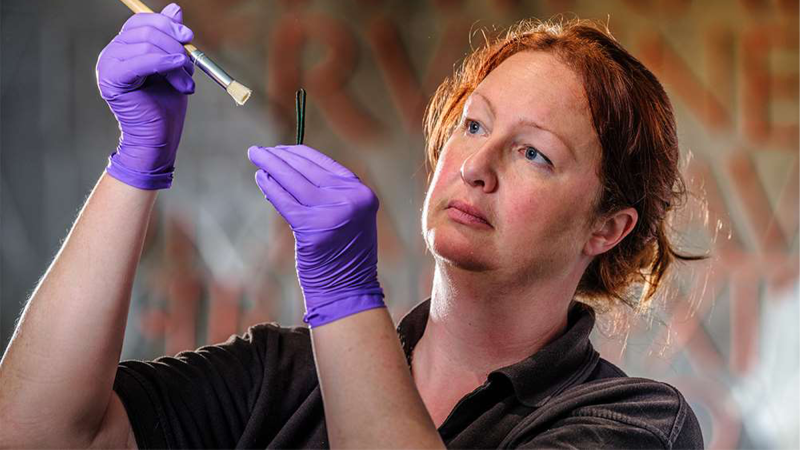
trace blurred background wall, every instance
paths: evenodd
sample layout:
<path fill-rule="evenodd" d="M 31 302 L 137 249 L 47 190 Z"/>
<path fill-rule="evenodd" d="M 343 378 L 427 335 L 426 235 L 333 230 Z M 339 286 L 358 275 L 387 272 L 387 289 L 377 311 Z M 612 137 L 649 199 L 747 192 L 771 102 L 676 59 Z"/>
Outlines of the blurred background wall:
<path fill-rule="evenodd" d="M 173 189 L 160 193 L 134 291 L 122 358 L 147 359 L 221 341 L 262 320 L 300 326 L 304 306 L 295 273 L 292 232 L 258 190 L 246 154 L 247 146 L 294 142 L 294 92 L 301 84 L 309 91 L 306 142 L 330 155 L 358 174 L 379 196 L 379 276 L 395 319 L 429 296 L 433 262 L 424 250 L 419 219 L 427 181 L 420 122 L 427 97 L 471 47 L 482 43 L 481 29 L 490 34 L 522 18 L 579 17 L 605 21 L 619 41 L 658 75 L 674 103 L 692 197 L 675 222 L 688 252 L 711 251 L 711 260 L 678 269 L 652 315 L 625 320 L 625 313 L 612 311 L 599 321 L 594 340 L 603 355 L 633 375 L 657 378 L 678 386 L 691 402 L 702 423 L 707 445 L 716 448 L 800 448 L 798 241 L 798 0 L 579 0 L 519 1 L 195 0 L 183 2 L 185 23 L 195 31 L 196 43 L 255 93 L 245 107 L 239 107 L 203 74 L 196 74 L 197 92 L 191 99 Z M 124 6 L 112 0 L 2 0 L 0 155 L 0 341 L 5 349 L 24 303 L 53 258 L 90 189 L 101 174 L 119 138 L 115 120 L 98 94 L 93 71 L 98 54 L 130 15 Z M 149 0 L 154 10 L 167 2 Z"/>

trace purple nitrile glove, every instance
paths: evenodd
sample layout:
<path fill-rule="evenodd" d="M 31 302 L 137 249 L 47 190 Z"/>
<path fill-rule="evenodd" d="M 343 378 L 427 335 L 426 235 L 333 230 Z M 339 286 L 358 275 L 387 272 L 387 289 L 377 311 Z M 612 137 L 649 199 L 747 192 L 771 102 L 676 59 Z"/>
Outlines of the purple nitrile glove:
<path fill-rule="evenodd" d="M 271 147 L 251 147 L 248 151 L 248 158 L 261 169 L 256 174 L 256 182 L 266 197 L 290 225 L 296 239 L 296 269 L 305 300 L 306 312 L 303 320 L 313 328 L 368 309 L 384 307 L 384 294 L 377 277 L 377 212 L 380 204 L 372 190 L 361 182 L 352 172 L 324 154 L 304 145 Z"/>
<path fill-rule="evenodd" d="M 121 31 L 101 52 L 96 67 L 98 86 L 102 97 L 107 103 L 118 121 L 121 134 L 117 149 L 109 158 L 107 173 L 126 184 L 142 189 L 165 189 L 171 186 L 177 149 L 181 136 L 188 103 L 187 96 L 196 90 L 193 79 L 194 67 L 183 46 L 193 38 L 193 32 L 182 24 L 182 12 L 179 6 L 173 3 L 164 8 L 160 14 L 150 13 L 135 13 L 123 26 Z"/>

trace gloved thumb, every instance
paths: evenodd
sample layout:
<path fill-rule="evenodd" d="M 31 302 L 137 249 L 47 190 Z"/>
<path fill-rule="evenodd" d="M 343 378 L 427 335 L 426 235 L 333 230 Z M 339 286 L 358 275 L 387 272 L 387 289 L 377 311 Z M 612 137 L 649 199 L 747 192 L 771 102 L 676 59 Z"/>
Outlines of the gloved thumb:
<path fill-rule="evenodd" d="M 167 16 L 175 22 L 179 23 L 183 23 L 182 9 L 175 3 L 171 3 L 165 7 L 161 12 L 161 14 Z"/>

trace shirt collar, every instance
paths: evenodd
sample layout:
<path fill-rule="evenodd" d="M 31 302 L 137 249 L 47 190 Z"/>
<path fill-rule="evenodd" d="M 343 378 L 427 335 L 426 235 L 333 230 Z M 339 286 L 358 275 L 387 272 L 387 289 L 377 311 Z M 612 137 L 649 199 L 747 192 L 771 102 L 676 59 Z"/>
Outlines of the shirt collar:
<path fill-rule="evenodd" d="M 563 334 L 524 360 L 490 372 L 489 378 L 501 376 L 509 380 L 519 401 L 527 406 L 539 407 L 551 398 L 569 387 L 585 380 L 595 368 L 600 356 L 594 349 L 589 339 L 595 320 L 594 310 L 586 304 L 573 302 L 568 314 L 568 324 Z M 410 355 L 423 334 L 426 326 L 430 308 L 430 297 L 417 305 L 403 317 L 396 328 L 410 366 Z"/>

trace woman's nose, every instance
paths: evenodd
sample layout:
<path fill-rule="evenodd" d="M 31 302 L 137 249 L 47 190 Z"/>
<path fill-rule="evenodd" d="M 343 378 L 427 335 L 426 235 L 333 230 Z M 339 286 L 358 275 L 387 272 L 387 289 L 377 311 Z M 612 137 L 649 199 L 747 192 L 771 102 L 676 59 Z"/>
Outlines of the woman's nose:
<path fill-rule="evenodd" d="M 461 178 L 471 187 L 482 187 L 485 192 L 490 192 L 496 188 L 497 180 L 496 164 L 500 155 L 495 150 L 496 145 L 491 142 L 487 142 L 477 151 L 467 156 L 461 166 L 460 171 Z"/>

